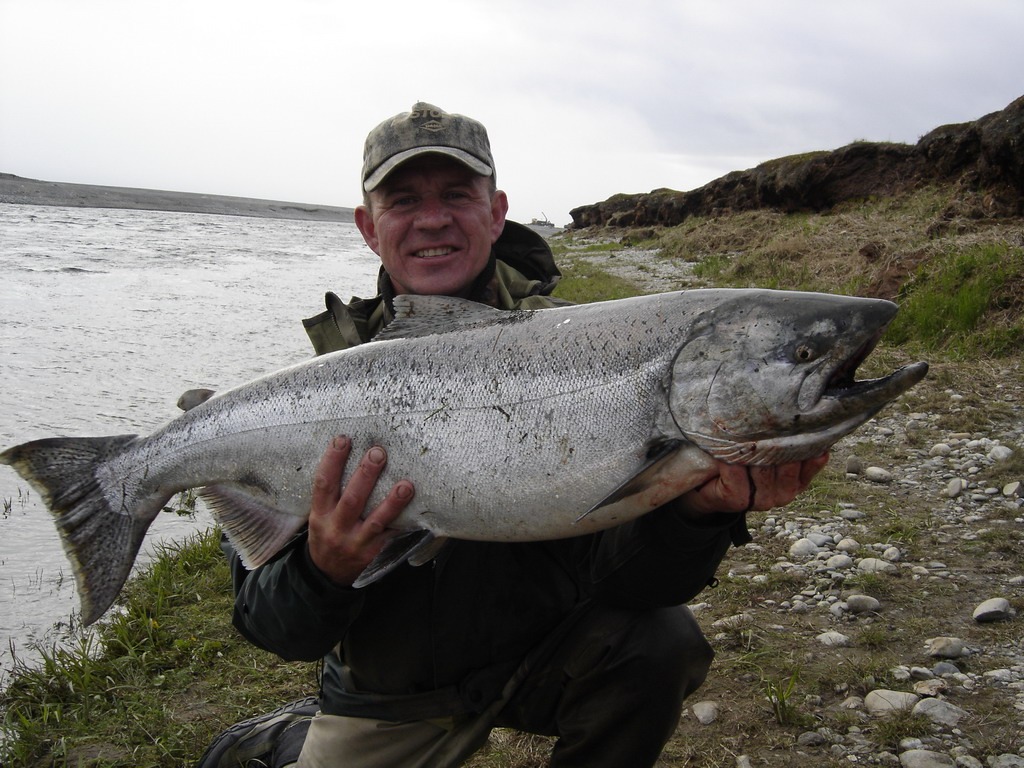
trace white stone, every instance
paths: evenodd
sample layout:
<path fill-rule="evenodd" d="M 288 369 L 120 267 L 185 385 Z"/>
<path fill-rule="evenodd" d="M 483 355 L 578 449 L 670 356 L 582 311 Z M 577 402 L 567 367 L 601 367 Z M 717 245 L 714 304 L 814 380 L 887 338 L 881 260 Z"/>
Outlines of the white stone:
<path fill-rule="evenodd" d="M 960 478 L 955 478 L 950 480 L 945 491 L 947 497 L 952 498 L 956 498 L 962 494 L 967 484 Z"/>
<path fill-rule="evenodd" d="M 792 544 L 789 550 L 789 556 L 794 559 L 806 559 L 813 556 L 818 553 L 819 547 L 814 542 L 807 538 L 802 538 Z"/>
<path fill-rule="evenodd" d="M 910 710 L 921 698 L 913 693 L 881 689 L 877 689 L 868 693 L 864 700 L 867 711 L 873 715 L 882 715 L 897 711 Z"/>
<path fill-rule="evenodd" d="M 954 760 L 946 754 L 923 749 L 913 749 L 901 753 L 899 757 L 901 768 L 953 768 L 955 764 Z"/>
<path fill-rule="evenodd" d="M 892 482 L 893 476 L 891 472 L 882 468 L 874 466 L 871 466 L 866 468 L 864 475 L 866 479 L 872 482 L 884 484 Z"/>
<path fill-rule="evenodd" d="M 691 708 L 695 718 L 703 725 L 708 725 L 714 722 L 718 718 L 720 710 L 718 703 L 713 701 L 702 701 L 694 704 Z"/>
<path fill-rule="evenodd" d="M 937 658 L 958 658 L 964 655 L 964 645 L 961 639 L 953 637 L 935 637 L 925 641 L 926 652 L 931 656 Z"/>
<path fill-rule="evenodd" d="M 947 456 L 952 452 L 952 448 L 947 444 L 941 443 L 933 445 L 928 454 L 933 457 L 938 457 Z"/>
<path fill-rule="evenodd" d="M 878 558 L 865 558 L 860 560 L 857 567 L 859 571 L 870 573 L 894 573 L 898 571 L 898 567 L 891 563 Z"/>
<path fill-rule="evenodd" d="M 835 631 L 828 631 L 818 635 L 816 638 L 822 645 L 829 647 L 848 647 L 850 644 L 850 638 L 842 633 Z"/>
<path fill-rule="evenodd" d="M 1013 450 L 1007 446 L 998 445 L 992 448 L 988 454 L 988 458 L 994 461 L 1002 461 L 1011 457 L 1013 453 Z"/>
<path fill-rule="evenodd" d="M 1003 496 L 1010 498 L 1018 496 L 1024 496 L 1024 491 L 1022 491 L 1022 483 L 1019 481 L 1013 481 L 1003 486 L 1001 490 Z"/>
<path fill-rule="evenodd" d="M 882 555 L 883 560 L 894 563 L 900 561 L 902 557 L 902 554 L 899 548 L 892 546 L 885 549 Z"/>
<path fill-rule="evenodd" d="M 857 551 L 860 547 L 859 542 L 852 538 L 846 537 L 839 541 L 836 547 L 837 551 L 848 553 Z"/>
<path fill-rule="evenodd" d="M 825 563 L 826 567 L 833 569 L 846 569 L 852 567 L 854 561 L 848 554 L 836 554 L 829 558 Z"/>

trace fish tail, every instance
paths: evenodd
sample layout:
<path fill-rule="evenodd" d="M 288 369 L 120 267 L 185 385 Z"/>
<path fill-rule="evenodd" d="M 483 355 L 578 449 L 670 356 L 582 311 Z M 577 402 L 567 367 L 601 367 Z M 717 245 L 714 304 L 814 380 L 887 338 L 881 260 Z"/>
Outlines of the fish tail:
<path fill-rule="evenodd" d="M 101 481 L 98 470 L 124 452 L 126 446 L 138 438 L 134 434 L 93 438 L 49 438 L 18 445 L 0 454 L 0 462 L 10 465 L 40 493 L 54 517 L 65 551 L 71 562 L 79 591 L 83 621 L 88 625 L 100 617 L 113 602 L 128 577 L 147 528 L 155 515 L 141 514 L 135 509 L 141 505 L 126 486 L 113 492 Z M 165 499 L 159 502 L 157 510 L 166 503 Z M 147 499 L 147 507 L 156 500 Z"/>

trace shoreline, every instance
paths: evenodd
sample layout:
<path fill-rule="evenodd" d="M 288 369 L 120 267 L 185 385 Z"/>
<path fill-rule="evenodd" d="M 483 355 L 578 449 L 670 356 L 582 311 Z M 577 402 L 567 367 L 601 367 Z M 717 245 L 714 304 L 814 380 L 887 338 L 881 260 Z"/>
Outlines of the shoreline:
<path fill-rule="evenodd" d="M 208 194 L 180 192 L 135 188 L 53 182 L 26 178 L 0 172 L 0 203 L 49 206 L 163 211 L 350 223 L 354 221 L 353 208 Z"/>

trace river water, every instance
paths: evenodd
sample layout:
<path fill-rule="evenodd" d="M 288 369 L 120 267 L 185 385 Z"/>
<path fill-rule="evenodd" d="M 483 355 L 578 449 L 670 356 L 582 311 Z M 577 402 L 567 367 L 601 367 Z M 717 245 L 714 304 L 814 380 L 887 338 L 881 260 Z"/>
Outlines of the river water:
<path fill-rule="evenodd" d="M 321 311 L 325 289 L 343 296 L 374 294 L 378 263 L 353 224 L 126 210 L 0 205 L 0 449 L 39 437 L 148 433 L 178 413 L 175 404 L 180 392 L 193 387 L 225 388 L 311 356 L 311 349 L 299 319 Z M 9 466 L 0 468 L 0 685 L 11 667 L 13 656 L 31 661 L 34 643 L 48 644 L 66 628 L 78 602 L 73 577 L 51 518 L 36 494 Z M 151 556 L 156 542 L 179 539 L 211 522 L 200 515 L 194 520 L 162 513 L 149 531 L 140 562 Z"/>

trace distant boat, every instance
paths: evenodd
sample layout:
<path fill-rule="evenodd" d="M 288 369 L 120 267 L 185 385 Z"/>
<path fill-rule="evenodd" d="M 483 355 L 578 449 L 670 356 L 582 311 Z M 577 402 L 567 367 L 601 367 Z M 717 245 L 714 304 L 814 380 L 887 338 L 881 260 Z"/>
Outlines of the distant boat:
<path fill-rule="evenodd" d="M 532 218 L 530 224 L 534 226 L 539 226 L 554 227 L 555 225 L 549 220 L 544 212 L 542 212 L 543 219 Z"/>

